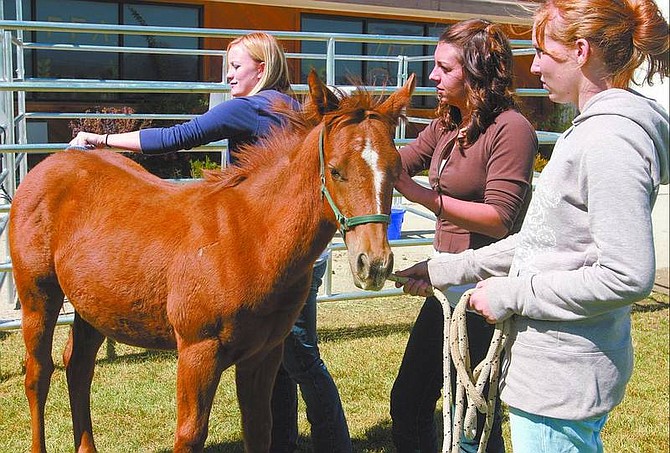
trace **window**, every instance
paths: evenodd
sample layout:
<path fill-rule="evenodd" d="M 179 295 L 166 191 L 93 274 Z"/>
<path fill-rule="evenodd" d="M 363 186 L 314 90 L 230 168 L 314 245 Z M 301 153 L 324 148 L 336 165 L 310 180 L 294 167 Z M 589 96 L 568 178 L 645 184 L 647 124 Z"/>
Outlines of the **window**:
<path fill-rule="evenodd" d="M 114 53 L 38 50 L 34 54 L 34 59 L 36 63 L 34 73 L 27 76 L 45 78 L 75 78 L 114 79 L 118 78 L 118 55 Z M 72 0 L 37 0 L 35 20 L 51 22 L 92 23 L 114 24 L 119 22 L 118 6 L 112 3 Z M 117 35 L 108 34 L 53 32 L 34 32 L 35 42 L 44 43 L 75 44 L 85 45 L 114 46 L 119 45 Z"/>
<path fill-rule="evenodd" d="M 16 5 L 16 0 L 3 0 L 3 18 L 6 20 L 18 20 L 17 16 Z M 22 7 L 22 19 L 30 18 L 30 0 L 20 0 Z"/>
<path fill-rule="evenodd" d="M 16 0 L 3 0 L 3 18 L 7 20 L 18 20 L 16 8 L 17 4 Z M 28 20 L 32 17 L 31 12 L 31 4 L 30 0 L 20 0 L 22 15 L 21 20 Z M 32 73 L 32 60 L 28 57 L 24 62 L 27 73 Z M 16 53 L 12 51 L 12 67 L 17 68 Z"/>
<path fill-rule="evenodd" d="M 385 21 L 374 21 L 370 20 L 367 25 L 367 29 L 366 33 L 385 36 L 392 35 L 415 36 L 424 36 L 424 26 L 420 24 L 413 24 Z M 397 85 L 397 80 L 398 62 L 382 62 L 372 61 L 367 63 L 366 74 L 366 79 L 370 85 Z M 394 57 L 399 55 L 410 56 L 420 56 L 425 54 L 427 46 L 415 45 L 372 43 L 367 45 L 367 55 L 388 56 Z M 422 80 L 423 72 L 423 64 L 419 63 L 410 63 L 408 67 L 410 73 L 416 73 L 418 80 Z"/>
<path fill-rule="evenodd" d="M 170 55 L 130 54 L 123 54 L 122 78 L 132 80 L 156 80 L 189 81 L 199 80 L 200 76 L 198 56 Z M 200 22 L 199 15 L 199 9 L 175 6 L 124 4 L 123 9 L 124 24 L 131 25 L 155 25 L 171 27 L 198 27 Z M 193 37 L 124 35 L 123 40 L 124 46 L 139 47 L 180 48 L 195 49 L 199 48 L 198 38 Z"/>
<path fill-rule="evenodd" d="M 318 16 L 304 16 L 302 18 L 302 31 L 310 31 L 328 33 L 342 33 L 359 34 L 363 33 L 363 21 L 359 19 L 334 18 Z M 351 83 L 360 81 L 363 73 L 363 62 L 359 60 L 339 60 L 335 62 L 336 85 L 347 85 Z M 301 64 L 301 82 L 305 83 L 307 76 L 312 68 L 316 69 L 320 77 L 325 80 L 326 75 L 325 68 L 327 62 L 323 59 L 304 59 Z M 363 43 L 336 42 L 336 53 L 342 55 L 363 55 Z M 326 54 L 327 43 L 323 41 L 302 41 L 302 53 Z"/>
<path fill-rule="evenodd" d="M 155 80 L 178 81 L 200 80 L 201 74 L 200 57 L 178 55 L 42 50 L 37 50 L 26 56 L 32 64 L 27 65 L 27 77 L 126 80 Z M 33 18 L 37 21 L 184 27 L 199 27 L 201 22 L 201 8 L 181 5 L 141 4 L 123 2 L 117 3 L 83 0 L 35 0 Z M 121 35 L 101 33 L 35 32 L 32 40 L 42 43 L 57 43 L 105 46 L 184 48 L 198 49 L 201 45 L 199 38 L 191 37 Z M 33 93 L 31 99 L 75 100 L 85 102 L 130 99 L 136 96 L 113 93 Z"/>
<path fill-rule="evenodd" d="M 301 18 L 301 31 L 310 32 L 372 34 L 376 35 L 439 36 L 446 25 L 427 24 L 362 18 L 346 18 L 331 16 L 304 14 Z M 399 62 L 393 60 L 385 61 L 360 59 L 352 61 L 348 60 L 337 60 L 335 70 L 335 83 L 347 85 L 353 81 L 375 86 L 396 85 Z M 336 54 L 394 57 L 398 55 L 415 56 L 432 55 L 435 47 L 422 45 L 402 45 L 379 43 L 350 43 L 336 42 Z M 428 78 L 434 62 L 430 61 L 409 63 L 409 73 L 415 73 L 417 77 L 417 84 L 421 86 L 433 86 Z M 320 76 L 325 79 L 325 59 L 302 60 L 301 82 L 304 83 L 311 67 L 317 68 Z M 326 54 L 326 43 L 305 41 L 302 44 L 302 53 Z M 412 103 L 414 107 L 434 108 L 436 104 L 435 98 L 428 96 L 420 96 L 413 99 Z"/>

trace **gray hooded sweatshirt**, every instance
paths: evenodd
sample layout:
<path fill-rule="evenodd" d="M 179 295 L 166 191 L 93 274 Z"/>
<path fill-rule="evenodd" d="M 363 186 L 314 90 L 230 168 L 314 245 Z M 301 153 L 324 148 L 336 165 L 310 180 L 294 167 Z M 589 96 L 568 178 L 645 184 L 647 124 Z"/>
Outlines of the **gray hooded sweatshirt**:
<path fill-rule="evenodd" d="M 550 161 L 541 174 L 529 209 L 519 233 L 484 248 L 435 257 L 427 263 L 432 284 L 440 289 L 459 284 L 487 279 L 486 293 L 492 311 L 500 321 L 511 317 L 512 333 L 503 365 L 500 396 L 508 405 L 530 413 L 562 419 L 581 420 L 606 414 L 622 400 L 633 366 L 630 311 L 632 303 L 649 295 L 655 279 L 655 260 L 651 213 L 660 184 L 669 184 L 668 156 L 669 138 L 668 114 L 655 102 L 629 90 L 609 89 L 592 97 L 556 144 Z"/>

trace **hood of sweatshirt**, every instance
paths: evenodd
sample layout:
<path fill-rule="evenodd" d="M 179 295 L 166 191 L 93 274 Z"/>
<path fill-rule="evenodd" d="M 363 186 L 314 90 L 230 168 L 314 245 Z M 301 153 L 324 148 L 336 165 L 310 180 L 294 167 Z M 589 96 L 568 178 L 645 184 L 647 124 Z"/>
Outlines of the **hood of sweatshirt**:
<path fill-rule="evenodd" d="M 629 119 L 643 128 L 652 140 L 655 146 L 656 160 L 652 156 L 651 162 L 658 162 L 660 179 L 656 184 L 668 184 L 670 180 L 669 158 L 670 136 L 670 127 L 668 114 L 659 103 L 632 90 L 614 89 L 609 89 L 595 95 L 587 102 L 582 111 L 572 122 L 575 126 L 593 116 L 600 115 L 618 115 Z M 643 153 L 655 152 L 641 147 L 637 151 Z"/>

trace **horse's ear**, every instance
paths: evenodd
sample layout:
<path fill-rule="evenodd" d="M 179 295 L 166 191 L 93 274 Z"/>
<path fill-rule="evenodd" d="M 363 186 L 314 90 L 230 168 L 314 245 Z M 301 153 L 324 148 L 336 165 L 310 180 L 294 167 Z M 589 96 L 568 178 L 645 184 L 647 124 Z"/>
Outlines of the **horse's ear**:
<path fill-rule="evenodd" d="M 317 112 L 322 116 L 326 113 L 335 110 L 339 107 L 339 100 L 335 94 L 323 83 L 316 73 L 315 69 L 312 69 L 308 76 L 308 83 L 310 98 L 312 103 L 316 108 Z"/>
<path fill-rule="evenodd" d="M 378 109 L 379 111 L 393 118 L 398 119 L 402 114 L 404 108 L 408 106 L 415 87 L 415 74 L 411 74 L 405 84 L 382 103 Z"/>

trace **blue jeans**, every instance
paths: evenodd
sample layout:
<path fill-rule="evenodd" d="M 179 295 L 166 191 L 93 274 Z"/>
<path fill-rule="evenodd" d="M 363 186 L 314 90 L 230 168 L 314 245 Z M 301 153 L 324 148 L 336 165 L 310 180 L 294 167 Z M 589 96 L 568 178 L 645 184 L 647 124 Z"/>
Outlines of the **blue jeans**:
<path fill-rule="evenodd" d="M 444 317 L 441 303 L 435 297 L 428 297 L 422 307 L 411 331 L 401 364 L 391 392 L 392 438 L 398 453 L 414 452 L 433 453 L 439 451 L 439 446 L 436 421 L 434 416 L 437 402 L 440 398 L 443 384 L 443 331 Z M 468 312 L 466 316 L 471 364 L 474 366 L 484 358 L 488 350 L 494 331 L 494 326 L 487 324 L 481 316 Z M 494 413 L 493 426 L 487 445 L 486 453 L 505 453 L 505 448 L 502 433 L 502 412 L 499 398 L 496 398 L 496 409 Z M 466 453 L 476 453 L 485 421 L 485 414 L 478 414 L 477 425 L 477 436 L 472 440 L 467 440 L 464 436 L 460 440 L 460 451 Z M 452 364 L 452 396 L 455 391 L 455 370 Z"/>
<path fill-rule="evenodd" d="M 603 453 L 603 446 L 600 434 L 608 415 L 584 420 L 565 420 L 531 414 L 512 407 L 509 410 L 510 425 L 513 449 L 515 453 Z"/>
<path fill-rule="evenodd" d="M 284 351 L 283 360 L 276 378 L 272 398 L 272 409 L 273 421 L 271 453 L 293 452 L 297 447 L 298 432 L 297 411 L 297 386 L 299 385 L 302 396 L 306 406 L 307 417 L 311 427 L 313 451 L 321 453 L 336 452 L 352 452 L 352 446 L 347 424 L 337 388 L 320 355 L 317 340 L 316 322 L 317 296 L 327 265 L 325 261 L 314 267 L 312 281 L 307 301 L 284 343 Z"/>

